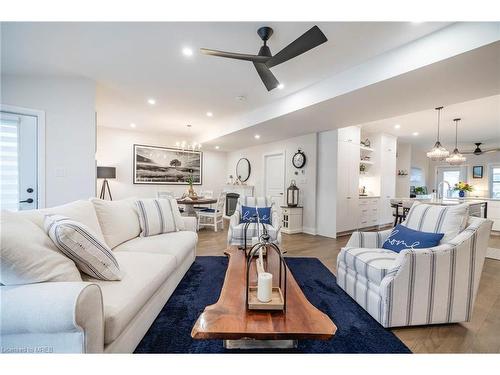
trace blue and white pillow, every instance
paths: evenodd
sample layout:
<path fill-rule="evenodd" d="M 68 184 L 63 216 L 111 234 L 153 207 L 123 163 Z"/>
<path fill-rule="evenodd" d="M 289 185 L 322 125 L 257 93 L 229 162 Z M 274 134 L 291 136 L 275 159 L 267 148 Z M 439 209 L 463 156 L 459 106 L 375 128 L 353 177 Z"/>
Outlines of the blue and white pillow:
<path fill-rule="evenodd" d="M 401 225 L 397 225 L 383 244 L 382 248 L 394 251 L 398 253 L 403 250 L 408 249 L 412 249 L 431 248 L 439 245 L 440 242 L 444 235 L 443 233 L 433 233 L 414 230 Z"/>
<path fill-rule="evenodd" d="M 184 224 L 178 208 L 175 199 L 144 199 L 136 201 L 137 210 L 141 229 L 140 236 L 145 237 L 166 233 L 184 230 Z"/>
<path fill-rule="evenodd" d="M 74 262 L 80 271 L 92 277 L 102 280 L 121 280 L 121 275 L 119 265 L 110 248 L 104 243 L 85 225 L 61 215 L 46 215 L 44 221 L 44 226 L 48 235 L 60 251 Z"/>
<path fill-rule="evenodd" d="M 241 214 L 240 223 L 256 222 L 256 218 L 254 216 L 258 213 L 260 223 L 265 224 L 271 224 L 271 207 L 254 207 L 242 206 L 241 210 Z"/>

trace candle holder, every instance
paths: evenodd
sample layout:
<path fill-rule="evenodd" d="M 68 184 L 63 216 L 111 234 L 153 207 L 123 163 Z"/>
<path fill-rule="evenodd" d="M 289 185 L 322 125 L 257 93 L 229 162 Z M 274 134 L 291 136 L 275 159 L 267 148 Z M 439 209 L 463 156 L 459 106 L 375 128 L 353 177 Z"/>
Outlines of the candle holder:
<path fill-rule="evenodd" d="M 251 247 L 249 251 L 245 251 L 246 257 L 246 306 L 248 310 L 277 310 L 286 311 L 287 282 L 287 269 L 283 254 L 279 247 L 275 244 L 270 242 L 270 237 L 267 233 L 260 236 L 260 241 Z M 272 286 L 272 277 L 268 278 L 271 274 L 269 268 L 266 272 L 264 261 L 264 249 L 267 254 L 267 263 L 269 263 L 270 252 L 271 248 L 276 253 L 279 259 L 278 281 L 278 287 Z M 257 286 L 255 285 L 250 285 L 250 274 L 252 262 L 255 262 L 258 282 Z M 261 301 L 264 295 L 266 301 Z"/>

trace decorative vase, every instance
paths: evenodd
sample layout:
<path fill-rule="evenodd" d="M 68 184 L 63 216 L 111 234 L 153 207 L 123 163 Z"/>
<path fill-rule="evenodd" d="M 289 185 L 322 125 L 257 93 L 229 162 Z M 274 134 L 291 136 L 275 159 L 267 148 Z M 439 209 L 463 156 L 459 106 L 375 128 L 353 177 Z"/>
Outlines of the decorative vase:
<path fill-rule="evenodd" d="M 197 198 L 197 195 L 195 191 L 194 190 L 192 185 L 190 185 L 188 191 L 188 197 L 193 199 Z"/>
<path fill-rule="evenodd" d="M 459 196 L 462 200 L 465 196 L 465 191 L 461 190 L 460 192 L 459 190 Z"/>

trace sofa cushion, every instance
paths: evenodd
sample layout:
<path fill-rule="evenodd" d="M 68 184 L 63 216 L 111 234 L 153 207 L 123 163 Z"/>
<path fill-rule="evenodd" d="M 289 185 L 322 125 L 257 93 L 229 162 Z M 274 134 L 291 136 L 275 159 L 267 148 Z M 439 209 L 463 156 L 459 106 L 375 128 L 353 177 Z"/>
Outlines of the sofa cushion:
<path fill-rule="evenodd" d="M 92 202 L 83 200 L 79 200 L 67 204 L 39 210 L 34 210 L 20 211 L 19 214 L 38 225 L 44 231 L 44 219 L 46 215 L 51 215 L 55 214 L 65 216 L 73 220 L 80 222 L 90 228 L 100 240 L 105 240 Z"/>
<path fill-rule="evenodd" d="M 119 266 L 110 248 L 104 242 L 99 240 L 93 232 L 85 225 L 60 215 L 47 215 L 45 218 L 45 229 L 51 239 L 61 252 L 74 261 L 78 268 L 83 272 L 93 277 L 104 280 L 120 280 L 121 276 Z"/>
<path fill-rule="evenodd" d="M 343 248 L 340 257 L 340 261 L 345 263 L 346 267 L 352 269 L 358 274 L 378 285 L 379 285 L 389 270 L 395 266 L 395 261 L 399 254 L 390 250 L 380 249 L 358 248 Z"/>
<path fill-rule="evenodd" d="M 60 252 L 42 229 L 29 220 L 17 213 L 2 211 L 1 216 L 0 282 L 4 285 L 15 285 L 59 281 L 81 281 L 81 276 L 73 261 Z"/>
<path fill-rule="evenodd" d="M 145 237 L 164 233 L 168 233 L 183 230 L 183 221 L 176 203 L 175 199 L 143 199 L 136 201 L 137 210 L 141 229 L 140 236 Z"/>
<path fill-rule="evenodd" d="M 93 203 L 102 232 L 105 240 L 109 247 L 113 248 L 124 242 L 139 236 L 140 228 L 139 219 L 135 205 L 136 199 L 130 199 L 110 201 L 95 198 L 90 200 Z"/>
<path fill-rule="evenodd" d="M 416 201 L 411 208 L 405 220 L 402 225 L 414 230 L 435 233 L 445 233 L 440 243 L 446 243 L 458 235 L 466 226 L 469 214 L 469 207 L 466 203 L 453 206 L 445 206 L 425 204 L 420 204 Z"/>
<path fill-rule="evenodd" d="M 113 250 L 116 252 L 132 252 L 168 254 L 174 256 L 176 260 L 176 265 L 180 265 L 192 250 L 193 252 L 197 243 L 198 237 L 195 232 L 187 231 L 178 231 L 180 232 L 175 232 L 146 237 L 137 237 L 118 246 Z"/>
<path fill-rule="evenodd" d="M 162 254 L 126 252 L 119 252 L 115 254 L 120 266 L 122 274 L 122 281 L 107 281 L 99 280 L 84 276 L 84 279 L 99 285 L 102 291 L 105 323 L 104 343 L 108 344 L 115 340 L 128 325 L 130 322 L 153 295 L 175 270 L 175 260 L 173 256 L 166 254 Z"/>

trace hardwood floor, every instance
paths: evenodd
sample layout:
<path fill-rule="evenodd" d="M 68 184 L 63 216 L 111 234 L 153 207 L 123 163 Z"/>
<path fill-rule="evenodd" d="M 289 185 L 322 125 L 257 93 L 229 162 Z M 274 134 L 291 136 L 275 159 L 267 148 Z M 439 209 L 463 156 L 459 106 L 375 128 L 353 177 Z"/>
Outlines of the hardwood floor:
<path fill-rule="evenodd" d="M 500 260 L 486 259 L 475 304 L 472 321 L 466 323 L 399 328 L 391 330 L 415 353 L 500 353 Z M 335 239 L 305 234 L 283 235 L 282 248 L 287 251 L 286 256 L 316 257 L 336 275 L 336 259 L 341 247 L 345 245 L 348 240 L 349 236 L 345 236 Z M 227 235 L 227 224 L 225 230 L 216 232 L 210 229 L 203 229 L 199 231 L 198 255 L 217 255 L 222 256 L 226 247 Z M 490 247 L 500 248 L 500 236 L 490 236 Z"/>

